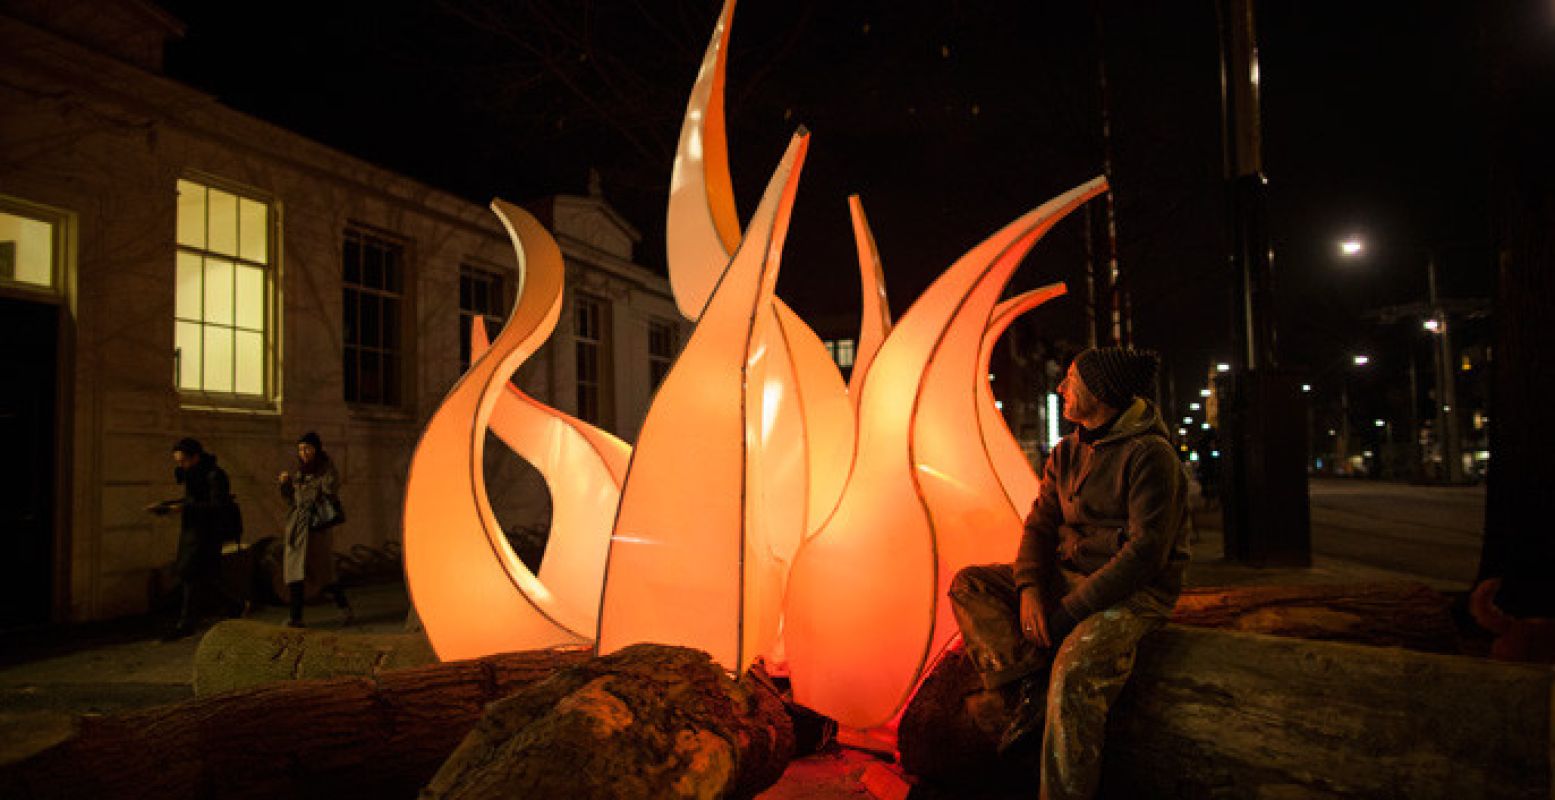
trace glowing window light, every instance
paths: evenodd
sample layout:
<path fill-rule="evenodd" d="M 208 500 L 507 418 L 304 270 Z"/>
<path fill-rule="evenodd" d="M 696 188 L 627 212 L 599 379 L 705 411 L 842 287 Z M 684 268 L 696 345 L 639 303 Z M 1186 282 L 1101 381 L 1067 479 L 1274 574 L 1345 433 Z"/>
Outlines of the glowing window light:
<path fill-rule="evenodd" d="M 1223 362 L 1215 364 L 1216 371 L 1220 373 L 1227 373 L 1230 369 L 1230 364 Z"/>
<path fill-rule="evenodd" d="M 1190 411 L 1198 411 L 1202 408 L 1201 404 L 1197 402 L 1192 402 L 1194 403 L 1190 403 L 1188 407 Z"/>
<path fill-rule="evenodd" d="M 1061 440 L 1059 421 L 1060 417 L 1059 404 L 1059 396 L 1055 393 L 1046 393 L 1045 401 L 1047 445 L 1050 450 L 1055 447 Z"/>
<path fill-rule="evenodd" d="M 1212 391 L 1208 388 L 1204 388 L 1199 391 L 1199 395 L 1202 397 L 1207 398 L 1212 395 Z"/>

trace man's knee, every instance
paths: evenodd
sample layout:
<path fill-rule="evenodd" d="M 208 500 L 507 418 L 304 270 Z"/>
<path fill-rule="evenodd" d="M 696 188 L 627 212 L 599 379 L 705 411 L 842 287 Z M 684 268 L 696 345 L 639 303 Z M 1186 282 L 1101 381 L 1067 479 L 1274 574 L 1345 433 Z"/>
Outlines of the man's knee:
<path fill-rule="evenodd" d="M 1001 565 L 975 565 L 963 568 L 953 577 L 948 594 L 954 599 L 980 596 L 988 594 L 991 588 L 1000 582 Z"/>

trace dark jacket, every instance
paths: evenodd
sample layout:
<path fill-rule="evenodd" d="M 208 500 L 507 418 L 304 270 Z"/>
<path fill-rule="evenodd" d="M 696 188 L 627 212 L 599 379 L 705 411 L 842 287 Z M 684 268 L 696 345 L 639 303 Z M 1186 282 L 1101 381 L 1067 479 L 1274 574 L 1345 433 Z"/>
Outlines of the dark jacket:
<path fill-rule="evenodd" d="M 1036 585 L 1049 592 L 1065 585 L 1058 578 L 1060 568 L 1082 576 L 1059 601 L 1077 621 L 1114 605 L 1141 591 L 1161 610 L 1169 611 L 1179 595 L 1189 554 L 1187 538 L 1189 527 L 1186 480 L 1155 405 L 1139 398 L 1117 418 L 1108 432 L 1092 444 L 1082 441 L 1077 431 L 1064 438 L 1047 458 L 1040 492 L 1027 519 L 1014 571 L 1018 586 Z"/>
<path fill-rule="evenodd" d="M 180 579 L 187 579 L 201 572 L 214 569 L 221 550 L 222 538 L 219 528 L 222 507 L 231 502 L 230 482 L 226 473 L 218 466 L 216 456 L 206 452 L 191 469 L 174 468 L 175 479 L 184 486 L 184 492 L 178 553 L 175 562 L 175 570 Z"/>

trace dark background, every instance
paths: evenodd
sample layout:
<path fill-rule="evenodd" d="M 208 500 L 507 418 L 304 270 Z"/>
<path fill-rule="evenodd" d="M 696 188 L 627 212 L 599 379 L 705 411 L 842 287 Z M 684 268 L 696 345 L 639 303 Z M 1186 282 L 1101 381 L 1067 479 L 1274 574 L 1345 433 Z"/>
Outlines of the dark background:
<path fill-rule="evenodd" d="M 1164 352 L 1184 399 L 1214 361 L 1229 358 L 1229 276 L 1225 258 L 1217 20 L 1213 2 L 855 2 L 743 0 L 735 13 L 727 91 L 732 171 L 742 217 L 751 210 L 790 134 L 801 123 L 814 132 L 778 292 L 825 333 L 846 335 L 857 318 L 859 295 L 846 195 L 860 193 L 881 251 L 893 310 L 898 316 L 940 270 L 1012 218 L 1102 171 L 1100 67 L 1104 60 L 1109 87 L 1120 260 L 1132 288 L 1136 343 Z M 601 172 L 606 198 L 645 234 L 638 261 L 663 270 L 663 213 L 673 150 L 689 90 L 720 6 L 711 0 L 440 1 L 409 4 L 276 2 L 258 6 L 161 0 L 189 29 L 169 55 L 169 72 L 236 107 L 482 204 L 496 195 L 520 202 L 555 193 L 584 193 L 590 167 Z M 1436 251 L 1445 296 L 1489 296 L 1492 269 L 1487 216 L 1484 39 L 1471 4 L 1425 0 L 1265 0 L 1257 5 L 1281 363 L 1308 368 L 1321 391 L 1351 352 L 1372 352 L 1378 369 L 1358 380 L 1397 384 L 1408 350 L 1426 351 L 1417 324 L 1378 325 L 1366 310 L 1425 297 L 1423 246 Z M 1039 244 L 1011 286 L 1016 289 L 1066 279 L 1073 296 L 1036 312 L 1032 323 L 1050 338 L 1084 341 L 1082 223 L 1075 217 Z M 1342 262 L 1335 242 L 1352 233 L 1368 239 L 1367 258 Z M 1459 328 L 1460 341 L 1479 335 L 1471 324 Z"/>

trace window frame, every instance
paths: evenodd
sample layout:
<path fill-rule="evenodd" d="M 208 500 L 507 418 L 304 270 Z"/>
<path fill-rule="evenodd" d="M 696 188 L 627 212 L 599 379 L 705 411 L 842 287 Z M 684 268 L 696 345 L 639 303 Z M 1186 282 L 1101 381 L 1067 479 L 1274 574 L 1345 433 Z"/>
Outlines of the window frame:
<path fill-rule="evenodd" d="M 255 410 L 273 409 L 280 394 L 281 301 L 282 239 L 282 220 L 280 204 L 274 195 L 218 176 L 196 171 L 184 171 L 175 178 L 173 226 L 173 340 L 172 381 L 182 406 L 188 408 Z M 261 389 L 258 393 L 241 393 L 236 390 L 237 347 L 233 346 L 233 390 L 213 390 L 205 387 L 203 365 L 204 349 L 202 341 L 201 385 L 197 389 L 182 386 L 182 355 L 178 347 L 178 323 L 187 322 L 199 325 L 203 341 L 205 329 L 212 326 L 238 331 L 235 302 L 238 265 L 260 267 L 264 279 L 260 334 L 263 347 Z M 205 247 L 195 247 L 179 242 L 177 196 L 180 182 L 194 183 L 208 191 L 212 189 L 234 195 L 238 202 L 246 200 L 263 205 L 267 230 L 264 238 L 265 260 L 262 264 L 237 254 L 227 255 Z M 214 258 L 229 262 L 234 266 L 234 320 L 229 324 L 208 322 L 204 318 L 204 277 L 201 282 L 202 319 L 180 318 L 177 303 L 177 275 L 179 255 L 184 253 L 199 256 L 203 267 L 205 258 Z M 209 232 L 209 208 L 207 202 L 205 216 L 207 237 Z M 237 250 L 241 251 L 241 215 L 239 222 Z"/>
<path fill-rule="evenodd" d="M 614 423 L 614 394 L 613 354 L 611 344 L 611 302 L 604 296 L 583 292 L 573 294 L 572 305 L 575 374 L 574 381 L 576 415 L 579 419 L 608 430 Z M 598 311 L 597 337 L 585 337 L 580 329 L 580 316 L 587 307 Z M 581 368 L 588 348 L 593 348 L 596 381 L 585 381 Z M 592 409 L 585 406 L 585 387 L 592 387 L 597 395 Z"/>
<path fill-rule="evenodd" d="M 654 317 L 648 320 L 647 348 L 648 352 L 648 377 L 650 394 L 657 391 L 672 367 L 679 347 L 679 328 L 674 322 L 666 319 Z M 656 333 L 662 333 L 667 349 L 662 352 L 655 352 Z"/>
<path fill-rule="evenodd" d="M 14 279 L 0 279 L 0 291 L 24 299 L 59 299 L 65 295 L 66 260 L 70 254 L 70 231 L 73 215 L 69 212 L 35 203 L 10 195 L 0 194 L 0 213 L 47 224 L 51 229 L 51 251 L 49 280 L 46 286 Z"/>
<path fill-rule="evenodd" d="M 512 311 L 514 282 L 512 272 L 469 258 L 460 261 L 458 273 L 459 287 L 458 310 L 459 356 L 459 375 L 466 373 L 472 361 L 470 343 L 471 320 L 478 314 L 486 321 L 488 336 L 494 339 Z M 468 278 L 488 279 L 488 297 L 494 297 L 497 307 L 497 313 L 493 314 L 466 306 L 464 281 Z"/>
<path fill-rule="evenodd" d="M 404 416 L 415 408 L 414 388 L 413 337 L 414 296 L 412 275 L 413 242 L 408 238 L 372 225 L 350 220 L 342 227 L 338 240 L 341 289 L 341 349 L 340 353 L 342 400 L 355 414 L 370 415 Z M 360 391 L 360 352 L 364 346 L 351 340 L 345 301 L 347 292 L 357 292 L 358 301 L 356 323 L 360 325 L 361 293 L 365 291 L 381 298 L 391 298 L 397 301 L 397 325 L 385 328 L 381 312 L 378 320 L 380 333 L 392 329 L 397 337 L 397 347 L 392 353 L 395 358 L 396 378 L 392 383 L 397 394 L 393 402 L 363 400 Z M 354 283 L 347 280 L 345 255 L 347 243 L 355 235 L 362 244 L 372 239 L 398 254 L 398 290 L 394 291 L 362 284 L 361 261 L 358 267 L 358 280 Z M 354 350 L 358 353 L 356 397 L 352 397 L 351 373 L 346 369 L 346 356 Z M 390 353 L 381 343 L 370 348 L 382 356 Z M 391 386 L 390 382 L 382 382 L 383 387 Z"/>

